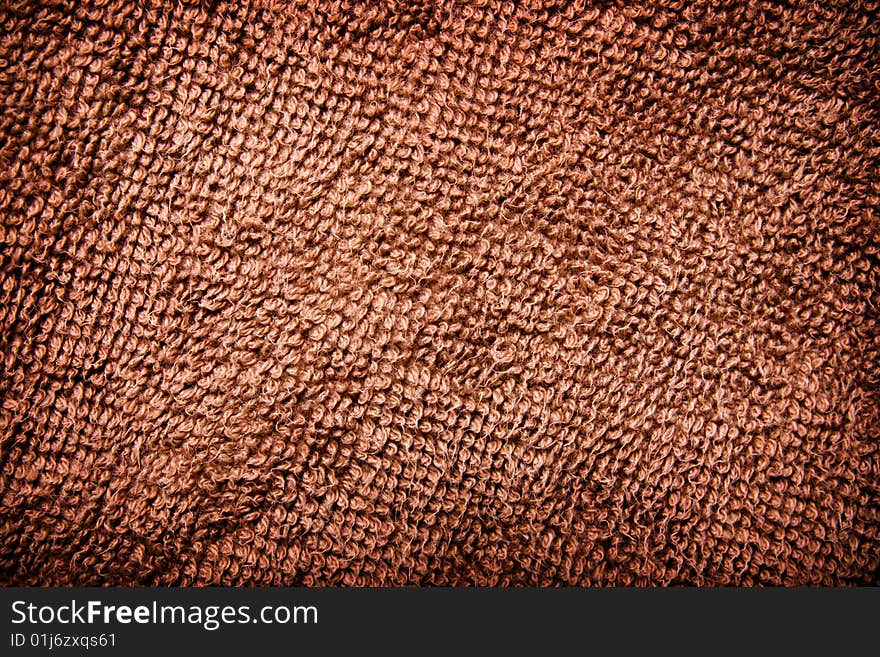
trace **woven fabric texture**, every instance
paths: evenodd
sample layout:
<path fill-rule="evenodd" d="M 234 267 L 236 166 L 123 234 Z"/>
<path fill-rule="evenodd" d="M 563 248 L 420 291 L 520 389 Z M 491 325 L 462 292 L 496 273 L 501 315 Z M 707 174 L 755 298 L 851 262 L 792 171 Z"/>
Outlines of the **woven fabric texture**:
<path fill-rule="evenodd" d="M 880 23 L 877 2 L 403 2 L 5 2 L 0 12 L 0 584 L 501 585 L 880 584 L 880 302 L 878 265 L 880 178 Z"/>

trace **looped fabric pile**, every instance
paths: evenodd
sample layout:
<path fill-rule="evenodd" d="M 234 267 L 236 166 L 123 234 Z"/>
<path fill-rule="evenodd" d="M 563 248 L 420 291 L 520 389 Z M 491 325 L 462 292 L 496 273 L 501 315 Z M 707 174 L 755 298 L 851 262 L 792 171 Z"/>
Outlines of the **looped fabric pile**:
<path fill-rule="evenodd" d="M 880 584 L 880 222 L 880 22 L 877 2 L 707 2 L 377 1 L 237 2 L 6 0 L 0 10 L 0 581 L 6 584 L 457 585 Z"/>

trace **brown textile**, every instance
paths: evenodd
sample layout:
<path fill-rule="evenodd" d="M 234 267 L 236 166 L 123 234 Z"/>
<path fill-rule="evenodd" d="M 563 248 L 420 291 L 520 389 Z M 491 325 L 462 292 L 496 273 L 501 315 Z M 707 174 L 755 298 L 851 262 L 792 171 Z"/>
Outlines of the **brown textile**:
<path fill-rule="evenodd" d="M 880 177 L 880 23 L 877 3 L 680 2 L 598 3 L 439 1 L 182 3 L 184 2 L 3 2 L 0 12 L 0 451 L 0 581 L 7 584 L 880 584 L 880 301 L 878 268 Z"/>

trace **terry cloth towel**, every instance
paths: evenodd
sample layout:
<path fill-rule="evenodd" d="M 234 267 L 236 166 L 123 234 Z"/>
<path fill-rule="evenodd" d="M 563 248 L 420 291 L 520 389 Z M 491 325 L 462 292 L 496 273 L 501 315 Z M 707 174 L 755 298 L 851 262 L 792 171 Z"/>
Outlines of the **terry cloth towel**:
<path fill-rule="evenodd" d="M 480 0 L 248 2 L 5 0 L 0 7 L 0 574 L 3 584 L 493 585 L 880 584 L 880 350 L 878 274 L 880 120 L 880 23 L 877 2 L 724 1 L 566 2 Z"/>

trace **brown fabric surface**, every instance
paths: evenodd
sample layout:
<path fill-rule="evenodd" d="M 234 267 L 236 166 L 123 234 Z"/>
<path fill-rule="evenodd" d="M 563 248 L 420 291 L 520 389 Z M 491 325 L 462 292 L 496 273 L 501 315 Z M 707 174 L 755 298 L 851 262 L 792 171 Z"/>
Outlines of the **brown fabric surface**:
<path fill-rule="evenodd" d="M 878 290 L 880 31 L 877 3 L 663 2 L 625 3 L 483 2 L 140 3 L 4 2 L 0 11 L 0 332 L 0 580 L 7 584 L 880 584 L 880 456 Z"/>

